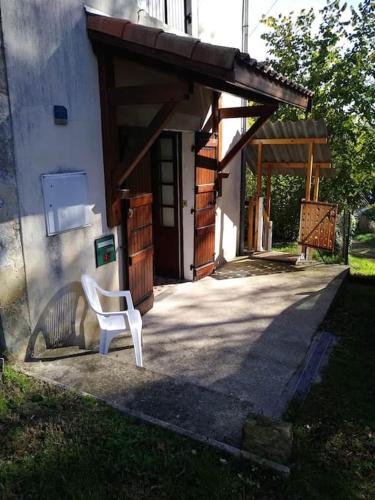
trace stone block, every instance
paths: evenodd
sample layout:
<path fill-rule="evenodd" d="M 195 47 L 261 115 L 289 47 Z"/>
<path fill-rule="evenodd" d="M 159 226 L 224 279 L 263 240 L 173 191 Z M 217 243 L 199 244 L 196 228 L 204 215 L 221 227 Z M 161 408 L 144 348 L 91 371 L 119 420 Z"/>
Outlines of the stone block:
<path fill-rule="evenodd" d="M 290 458 L 293 440 L 292 426 L 289 422 L 274 421 L 266 417 L 257 415 L 252 415 L 246 418 L 243 428 L 243 433 L 242 448 L 247 451 L 260 457 L 283 464 L 287 464 Z"/>

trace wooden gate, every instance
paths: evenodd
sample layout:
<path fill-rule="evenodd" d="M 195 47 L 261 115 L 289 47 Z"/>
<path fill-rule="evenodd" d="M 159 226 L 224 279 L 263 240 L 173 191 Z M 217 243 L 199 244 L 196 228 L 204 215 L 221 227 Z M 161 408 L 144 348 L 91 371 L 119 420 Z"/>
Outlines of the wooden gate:
<path fill-rule="evenodd" d="M 301 204 L 300 232 L 299 241 L 298 243 L 305 246 L 329 251 L 334 252 L 335 236 L 335 232 L 337 213 L 337 204 L 303 200 Z"/>
<path fill-rule="evenodd" d="M 153 307 L 153 246 L 152 223 L 152 193 L 144 193 L 132 196 L 124 201 L 124 215 L 123 217 L 125 229 L 125 265 L 126 287 L 131 291 L 134 304 L 143 314 Z"/>
<path fill-rule="evenodd" d="M 196 134 L 195 149 L 195 197 L 194 220 L 194 263 L 193 267 L 195 280 L 200 279 L 212 273 L 215 267 L 215 221 L 217 165 L 217 137 L 213 134 L 200 132 Z"/>

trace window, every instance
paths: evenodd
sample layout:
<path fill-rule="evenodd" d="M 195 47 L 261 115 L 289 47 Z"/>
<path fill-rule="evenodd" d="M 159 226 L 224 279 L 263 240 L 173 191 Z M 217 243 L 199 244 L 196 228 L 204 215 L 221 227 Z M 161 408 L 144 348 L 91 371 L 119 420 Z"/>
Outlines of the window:
<path fill-rule="evenodd" d="M 175 227 L 175 170 L 174 165 L 175 161 L 174 154 L 174 142 L 172 137 L 162 137 L 160 140 L 160 164 L 159 162 L 160 194 L 161 220 L 163 226 L 168 227 Z"/>
<path fill-rule="evenodd" d="M 186 0 L 145 0 L 144 2 L 146 10 L 147 10 L 150 16 L 154 17 L 176 29 L 183 32 L 187 32 L 186 19 Z"/>

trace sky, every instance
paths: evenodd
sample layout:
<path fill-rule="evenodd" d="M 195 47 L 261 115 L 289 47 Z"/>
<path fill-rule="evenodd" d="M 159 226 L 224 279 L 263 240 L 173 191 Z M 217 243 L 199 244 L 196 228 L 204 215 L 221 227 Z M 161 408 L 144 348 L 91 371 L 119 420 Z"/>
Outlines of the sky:
<path fill-rule="evenodd" d="M 276 16 L 280 13 L 286 15 L 291 11 L 298 12 L 304 8 L 308 9 L 313 6 L 316 11 L 320 9 L 326 4 L 326 0 L 249 0 L 249 52 L 251 56 L 259 60 L 263 60 L 266 59 L 267 55 L 265 44 L 261 37 L 266 28 L 259 22 L 263 14 L 270 16 Z M 348 5 L 357 6 L 360 2 L 360 0 L 347 0 Z"/>

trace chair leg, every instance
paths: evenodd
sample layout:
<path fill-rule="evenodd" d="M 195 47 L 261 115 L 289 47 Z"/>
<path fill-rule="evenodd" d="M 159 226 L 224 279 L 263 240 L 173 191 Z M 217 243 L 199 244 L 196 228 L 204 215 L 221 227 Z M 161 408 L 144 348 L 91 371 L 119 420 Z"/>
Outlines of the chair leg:
<path fill-rule="evenodd" d="M 136 365 L 139 367 L 143 367 L 142 352 L 142 343 L 141 336 L 142 338 L 141 328 L 131 327 L 131 332 L 134 348 L 135 353 Z"/>
<path fill-rule="evenodd" d="M 116 335 L 116 334 L 113 333 L 109 331 L 103 330 L 101 330 L 100 337 L 99 353 L 103 355 L 107 355 L 108 354 L 109 346 L 111 342 Z"/>
<path fill-rule="evenodd" d="M 107 341 L 107 332 L 104 330 L 100 330 L 100 338 L 99 349 L 99 353 L 103 355 L 107 354 L 108 350 Z"/>

